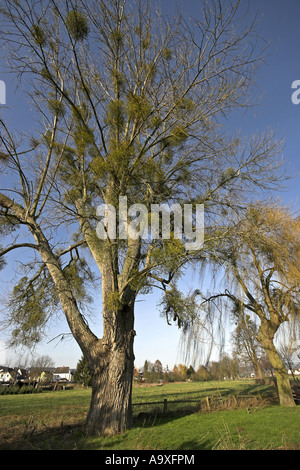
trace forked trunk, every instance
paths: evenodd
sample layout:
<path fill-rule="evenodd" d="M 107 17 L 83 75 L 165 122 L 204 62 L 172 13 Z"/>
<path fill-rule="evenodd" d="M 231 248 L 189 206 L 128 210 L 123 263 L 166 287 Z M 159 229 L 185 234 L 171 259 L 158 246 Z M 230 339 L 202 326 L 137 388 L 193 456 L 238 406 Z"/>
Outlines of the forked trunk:
<path fill-rule="evenodd" d="M 103 338 L 104 343 L 102 351 L 94 357 L 92 367 L 93 371 L 92 392 L 90 407 L 87 415 L 85 429 L 87 435 L 113 435 L 124 432 L 131 427 L 132 423 L 131 403 L 133 372 L 134 366 L 133 341 L 134 339 L 133 320 L 133 307 L 127 307 L 117 312 L 110 317 L 112 321 L 105 327 L 110 329 Z"/>

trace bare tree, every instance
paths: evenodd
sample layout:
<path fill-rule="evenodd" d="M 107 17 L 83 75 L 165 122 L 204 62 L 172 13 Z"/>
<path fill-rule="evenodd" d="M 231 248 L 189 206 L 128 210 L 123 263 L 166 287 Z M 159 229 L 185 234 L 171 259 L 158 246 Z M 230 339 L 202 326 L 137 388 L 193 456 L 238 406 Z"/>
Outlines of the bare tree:
<path fill-rule="evenodd" d="M 34 359 L 31 363 L 31 368 L 33 367 L 41 369 L 41 373 L 42 371 L 42 369 L 49 368 L 53 368 L 55 364 L 54 363 L 53 359 L 48 355 L 43 355 Z"/>
<path fill-rule="evenodd" d="M 234 319 L 236 326 L 232 336 L 232 340 L 234 348 L 234 356 L 238 358 L 246 363 L 250 363 L 258 379 L 263 381 L 263 372 L 259 361 L 260 357 L 261 346 L 257 339 L 258 330 L 258 326 L 244 310 L 240 308 L 234 311 Z"/>
<path fill-rule="evenodd" d="M 256 69 L 263 56 L 263 48 L 257 39 L 253 22 L 245 26 L 245 13 L 240 3 L 210 1 L 204 3 L 201 19 L 187 20 L 182 14 L 168 20 L 148 2 L 119 0 L 70 0 L 63 2 L 52 0 L 4 0 L 1 4 L 1 34 L 9 67 L 28 93 L 39 120 L 32 136 L 16 135 L 1 121 L 1 166 L 13 179 L 13 184 L 4 179 L 0 195 L 1 223 L 7 234 L 0 256 L 23 249 L 32 257 L 26 272 L 14 288 L 8 303 L 7 326 L 12 329 L 12 343 L 34 345 L 41 339 L 45 326 L 52 313 L 62 308 L 72 333 L 89 364 L 93 377 L 92 400 L 86 423 L 86 432 L 92 434 L 113 434 L 122 432 L 131 425 L 131 396 L 134 356 L 134 306 L 137 295 L 159 287 L 164 297 L 162 309 L 168 321 L 184 327 L 187 318 L 193 311 L 193 300 L 183 296 L 178 289 L 178 280 L 186 264 L 193 260 L 195 250 L 186 248 L 185 240 L 176 238 L 172 223 L 170 239 L 157 238 L 145 240 L 140 236 L 113 236 L 102 227 L 106 235 L 99 239 L 96 230 L 102 218 L 97 211 L 100 203 L 111 204 L 119 214 L 121 196 L 127 198 L 128 205 L 142 203 L 150 213 L 152 204 L 204 204 L 207 223 L 214 228 L 207 242 L 206 257 L 212 240 L 218 238 L 218 224 L 224 226 L 228 213 L 241 207 L 256 191 L 272 188 L 280 177 L 277 156 L 281 148 L 271 132 L 245 139 L 230 135 L 218 124 L 221 118 L 230 116 L 230 111 L 249 106 Z M 86 304 L 94 295 L 102 297 L 103 338 L 98 338 L 88 324 Z M 101 276 L 101 287 L 94 277 Z"/>
<path fill-rule="evenodd" d="M 49 382 L 53 379 L 53 375 L 50 370 L 54 368 L 54 362 L 51 357 L 47 355 L 43 355 L 32 360 L 30 367 L 30 380 L 36 382 L 38 382 L 42 379 L 43 382 L 49 381 Z"/>
<path fill-rule="evenodd" d="M 294 373 L 295 369 L 299 367 L 300 361 L 299 352 L 297 356 L 297 352 L 299 351 L 300 324 L 300 320 L 299 315 L 291 319 L 287 325 L 282 329 L 281 333 L 277 339 L 279 352 L 286 367 L 290 372 L 294 380 L 296 380 L 296 377 Z"/>

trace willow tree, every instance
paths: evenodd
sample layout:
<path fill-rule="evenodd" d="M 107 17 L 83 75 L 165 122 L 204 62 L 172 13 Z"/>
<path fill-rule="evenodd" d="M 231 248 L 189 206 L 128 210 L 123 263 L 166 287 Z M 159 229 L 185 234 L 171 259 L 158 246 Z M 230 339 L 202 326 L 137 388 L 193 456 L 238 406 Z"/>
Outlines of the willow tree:
<path fill-rule="evenodd" d="M 246 318 L 249 325 L 257 322 L 257 328 L 251 328 L 251 333 L 262 347 L 275 371 L 280 404 L 284 406 L 296 406 L 292 394 L 288 372 L 279 352 L 276 342 L 276 336 L 280 331 L 280 327 L 289 322 L 293 323 L 299 319 L 299 301 L 300 279 L 299 263 L 300 249 L 300 224 L 299 218 L 292 215 L 290 211 L 275 204 L 256 203 L 250 206 L 244 216 L 240 218 L 240 223 L 236 226 L 233 234 L 217 246 L 219 267 L 225 268 L 228 287 L 222 292 L 213 294 L 205 300 L 203 305 L 210 302 L 212 307 L 225 300 L 228 308 L 233 311 L 235 317 L 244 323 Z M 243 329 L 249 332 L 249 327 L 244 324 Z"/>
<path fill-rule="evenodd" d="M 181 15 L 168 19 L 154 9 L 152 3 L 117 0 L 73 0 L 61 2 L 54 0 L 4 0 L 1 4 L 2 35 L 8 66 L 34 104 L 35 127 L 25 139 L 26 126 L 14 135 L 2 119 L 1 124 L 1 164 L 9 179 L 4 178 L 0 195 L 1 227 L 7 234 L 1 256 L 25 247 L 28 273 L 18 280 L 9 298 L 7 324 L 11 328 L 13 344 L 33 345 L 40 341 L 45 324 L 53 312 L 62 309 L 71 331 L 89 364 L 93 377 L 92 399 L 86 422 L 87 433 L 112 434 L 123 431 L 131 425 L 131 396 L 133 369 L 134 306 L 137 295 L 156 287 L 163 291 L 162 309 L 168 321 L 182 326 L 193 308 L 193 301 L 179 292 L 178 281 L 182 270 L 199 246 L 187 245 L 185 234 L 180 238 L 175 230 L 173 217 L 170 223 L 170 237 L 150 237 L 142 237 L 139 228 L 141 203 L 149 214 L 153 205 L 192 204 L 193 209 L 204 204 L 206 219 L 216 226 L 227 213 L 243 204 L 255 190 L 270 188 L 278 177 L 277 155 L 279 147 L 271 132 L 244 140 L 230 135 L 219 123 L 234 110 L 250 105 L 251 89 L 263 51 L 256 37 L 253 22 L 246 24 L 245 13 L 239 3 L 210 1 L 204 4 L 200 19 L 188 20 Z M 101 273 L 101 284 L 93 296 L 102 297 L 103 336 L 99 339 L 89 325 L 85 309 L 90 291 L 88 285 Z M 103 207 L 120 215 L 120 201 L 137 210 L 126 213 L 116 231 L 103 224 Z M 129 222 L 136 225 L 136 237 L 128 230 Z M 197 225 L 194 209 L 189 223 Z M 191 228 L 188 237 L 191 241 L 196 234 Z"/>

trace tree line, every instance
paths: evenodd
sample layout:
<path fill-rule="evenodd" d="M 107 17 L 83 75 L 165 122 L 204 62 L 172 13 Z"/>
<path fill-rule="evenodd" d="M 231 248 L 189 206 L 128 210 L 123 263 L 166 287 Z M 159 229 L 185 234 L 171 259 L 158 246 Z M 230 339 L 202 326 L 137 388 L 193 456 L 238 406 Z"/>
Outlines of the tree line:
<path fill-rule="evenodd" d="M 191 364 L 189 367 L 183 364 L 174 365 L 173 369 L 169 370 L 168 366 L 163 367 L 161 361 L 157 360 L 153 363 L 147 360 L 146 360 L 142 369 L 141 370 L 135 369 L 135 373 L 134 375 L 137 380 L 145 381 L 146 383 L 165 382 L 204 381 L 230 379 L 234 379 L 251 375 L 251 371 L 239 366 L 238 360 L 232 358 L 228 355 L 224 355 L 220 361 L 211 361 L 206 365 L 200 365 L 195 369 Z"/>

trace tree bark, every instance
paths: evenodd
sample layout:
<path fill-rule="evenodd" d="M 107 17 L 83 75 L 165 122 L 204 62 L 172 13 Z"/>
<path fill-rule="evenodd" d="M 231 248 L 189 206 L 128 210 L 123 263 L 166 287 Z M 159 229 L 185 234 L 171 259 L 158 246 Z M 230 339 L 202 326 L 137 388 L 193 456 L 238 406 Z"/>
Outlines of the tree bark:
<path fill-rule="evenodd" d="M 85 429 L 86 435 L 114 435 L 125 431 L 130 428 L 132 424 L 131 401 L 134 363 L 133 342 L 135 333 L 133 329 L 134 319 L 133 304 L 130 304 L 115 312 L 111 312 L 108 316 L 106 311 L 105 335 L 102 340 L 102 351 L 94 356 L 91 363 L 91 367 L 93 376 L 92 385 L 92 394 L 90 406 L 86 419 Z"/>
<path fill-rule="evenodd" d="M 288 373 L 284 364 L 281 358 L 274 345 L 273 341 L 274 335 L 277 330 L 278 329 L 272 328 L 270 321 L 266 321 L 261 324 L 258 335 L 258 339 L 261 343 L 275 371 L 276 375 L 277 388 L 279 397 L 280 405 L 285 406 L 291 407 L 296 406 L 293 397 L 289 378 Z"/>

